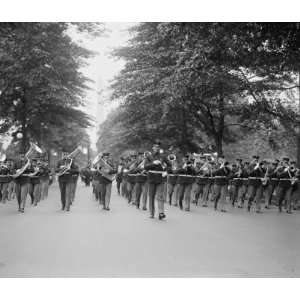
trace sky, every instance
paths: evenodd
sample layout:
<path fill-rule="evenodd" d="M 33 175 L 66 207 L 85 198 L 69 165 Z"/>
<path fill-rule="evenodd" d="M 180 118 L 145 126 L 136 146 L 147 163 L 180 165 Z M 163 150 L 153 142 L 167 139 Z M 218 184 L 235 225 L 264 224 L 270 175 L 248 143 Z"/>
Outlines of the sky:
<path fill-rule="evenodd" d="M 95 150 L 95 145 L 97 138 L 97 131 L 98 125 L 104 121 L 110 111 L 118 105 L 117 103 L 113 103 L 106 101 L 109 91 L 108 89 L 110 81 L 117 75 L 124 65 L 124 61 L 118 60 L 114 58 L 110 57 L 110 52 L 115 48 L 126 45 L 126 43 L 130 37 L 130 35 L 127 29 L 135 23 L 104 23 L 107 30 L 105 36 L 94 39 L 80 37 L 80 43 L 85 47 L 98 53 L 96 56 L 89 60 L 89 65 L 81 70 L 88 77 L 94 81 L 94 83 L 90 85 L 92 90 L 88 92 L 87 99 L 87 105 L 84 109 L 84 111 L 91 115 L 95 122 L 95 126 L 87 131 L 89 132 L 91 138 L 92 146 Z M 103 91 L 99 98 L 99 91 Z"/>

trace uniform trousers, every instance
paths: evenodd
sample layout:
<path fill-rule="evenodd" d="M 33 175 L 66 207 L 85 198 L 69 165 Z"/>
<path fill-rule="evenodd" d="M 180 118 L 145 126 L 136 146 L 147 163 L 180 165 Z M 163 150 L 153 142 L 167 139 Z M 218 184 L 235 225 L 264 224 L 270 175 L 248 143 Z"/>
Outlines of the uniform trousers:
<path fill-rule="evenodd" d="M 5 204 L 8 199 L 8 192 L 9 182 L 2 182 L 4 183 L 0 183 L 0 201 Z"/>
<path fill-rule="evenodd" d="M 204 189 L 205 185 L 203 184 L 197 184 L 196 182 L 196 187 L 194 191 L 194 196 L 196 203 L 196 205 L 199 205 L 200 203 L 200 199 L 204 198 L 203 197 Z"/>
<path fill-rule="evenodd" d="M 148 183 L 148 187 L 149 203 L 149 207 L 150 215 L 153 216 L 154 216 L 155 212 L 155 199 L 157 202 L 158 212 L 160 213 L 164 213 L 164 190 L 165 182 L 161 182 L 163 183 Z"/>
<path fill-rule="evenodd" d="M 37 182 L 35 183 L 29 183 L 29 192 L 31 199 L 31 204 L 33 204 L 35 205 L 40 201 L 41 197 L 41 184 Z"/>
<path fill-rule="evenodd" d="M 270 183 L 269 181 L 269 183 L 264 190 L 264 196 L 265 206 L 268 208 L 271 204 L 273 194 L 277 185 L 278 184 L 273 184 L 272 182 Z"/>
<path fill-rule="evenodd" d="M 216 210 L 219 202 L 220 204 L 220 208 L 221 210 L 225 210 L 226 206 L 226 198 L 228 191 L 228 186 L 225 184 L 214 184 L 212 190 L 212 200 L 214 203 L 214 207 Z"/>
<path fill-rule="evenodd" d="M 104 208 L 107 209 L 109 208 L 111 195 L 112 183 L 104 183 L 100 182 L 99 186 L 100 190 L 100 198 L 102 199 L 102 203 Z"/>
<path fill-rule="evenodd" d="M 142 205 L 144 210 L 148 209 L 147 208 L 147 204 L 148 192 L 148 184 L 146 181 L 142 186 Z"/>
<path fill-rule="evenodd" d="M 49 183 L 49 178 L 45 178 L 47 179 L 41 179 L 41 200 L 43 200 L 47 198 L 48 197 Z"/>
<path fill-rule="evenodd" d="M 61 194 L 61 198 L 62 208 L 63 209 L 69 210 L 72 200 L 72 190 L 73 192 L 75 182 L 73 180 L 67 181 L 63 181 L 59 180 L 59 186 Z"/>
<path fill-rule="evenodd" d="M 291 212 L 292 208 L 292 196 L 291 198 L 293 187 L 290 185 L 283 185 L 285 186 L 279 185 L 278 188 L 277 192 L 278 202 L 278 206 L 280 213 L 282 210 L 282 206 L 285 199 L 286 203 L 286 206 L 287 212 Z"/>
<path fill-rule="evenodd" d="M 140 202 L 141 198 L 143 195 L 143 190 L 145 183 L 146 182 L 136 182 L 134 186 L 134 193 L 133 191 L 134 197 L 134 201 L 138 209 L 140 206 Z M 145 205 L 142 206 L 145 207 Z"/>
<path fill-rule="evenodd" d="M 184 202 L 184 206 L 185 210 L 190 210 L 190 206 L 191 194 L 192 184 L 179 184 L 178 189 L 178 202 L 181 209 L 183 208 L 183 200 Z"/>
<path fill-rule="evenodd" d="M 238 207 L 242 208 L 244 206 L 245 196 L 246 198 L 247 188 L 248 188 L 246 184 L 242 184 L 240 187 L 239 185 L 237 197 Z"/>
<path fill-rule="evenodd" d="M 203 205 L 206 206 L 208 205 L 210 190 L 212 189 L 212 185 L 211 183 L 207 183 L 204 187 L 203 192 Z"/>
<path fill-rule="evenodd" d="M 248 192 L 248 210 L 250 210 L 252 204 L 255 199 L 256 205 L 256 211 L 261 211 L 261 205 L 263 193 L 263 189 L 264 191 L 262 184 L 249 184 L 247 194 Z"/>
<path fill-rule="evenodd" d="M 26 201 L 29 190 L 29 183 L 27 182 L 25 183 L 16 183 L 16 194 L 18 202 L 19 208 L 20 209 L 25 209 Z"/>
<path fill-rule="evenodd" d="M 175 198 L 175 192 L 174 194 L 176 184 L 167 183 L 166 186 L 167 184 L 167 192 L 169 204 L 172 204 L 172 196 L 174 195 Z"/>

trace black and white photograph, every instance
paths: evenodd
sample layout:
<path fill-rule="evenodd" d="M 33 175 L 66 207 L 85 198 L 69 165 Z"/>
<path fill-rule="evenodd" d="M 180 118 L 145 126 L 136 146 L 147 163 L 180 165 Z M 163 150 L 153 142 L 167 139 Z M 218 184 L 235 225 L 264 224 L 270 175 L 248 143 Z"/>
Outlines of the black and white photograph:
<path fill-rule="evenodd" d="M 133 21 L 86 21 L 12 21 L 0 23 L 0 278 L 299 278 L 300 271 L 300 22 L 226 21 Z"/>

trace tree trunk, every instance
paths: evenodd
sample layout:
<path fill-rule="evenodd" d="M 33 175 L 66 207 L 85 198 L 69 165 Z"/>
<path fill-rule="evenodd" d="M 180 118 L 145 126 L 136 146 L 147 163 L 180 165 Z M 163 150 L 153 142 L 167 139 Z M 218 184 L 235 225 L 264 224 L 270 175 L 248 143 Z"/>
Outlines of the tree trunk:
<path fill-rule="evenodd" d="M 223 155 L 223 147 L 222 142 L 223 138 L 222 135 L 217 134 L 214 138 L 215 142 L 216 150 L 218 154 L 218 156 Z"/>

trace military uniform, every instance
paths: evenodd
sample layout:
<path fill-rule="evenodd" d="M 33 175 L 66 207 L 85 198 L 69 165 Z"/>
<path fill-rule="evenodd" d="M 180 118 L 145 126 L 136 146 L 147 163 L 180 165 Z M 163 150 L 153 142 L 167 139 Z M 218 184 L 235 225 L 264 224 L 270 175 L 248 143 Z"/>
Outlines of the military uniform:
<path fill-rule="evenodd" d="M 79 169 L 73 160 L 69 170 L 64 174 L 58 177 L 59 186 L 61 194 L 61 198 L 62 210 L 70 211 L 70 206 L 73 200 L 74 195 L 75 183 L 73 176 L 73 175 L 78 176 L 79 172 Z M 57 163 L 56 172 L 58 172 L 69 162 L 65 159 L 62 159 Z"/>
<path fill-rule="evenodd" d="M 102 167 L 99 168 L 101 171 L 99 178 L 100 200 L 101 199 L 103 206 L 104 210 L 110 210 L 109 204 L 110 205 L 111 192 L 112 184 L 112 180 L 108 179 L 108 177 L 102 174 L 112 175 L 117 173 L 117 171 L 113 165 L 114 164 L 110 161 L 106 160 L 106 164 L 111 168 L 107 170 Z M 109 154 L 105 152 L 104 157 L 105 157 L 109 156 Z"/>
<path fill-rule="evenodd" d="M 277 174 L 279 178 L 278 189 L 277 194 L 278 200 L 278 204 L 279 212 L 283 211 L 282 210 L 282 205 L 284 200 L 286 200 L 286 208 L 287 213 L 291 213 L 292 209 L 292 200 L 291 198 L 293 190 L 293 186 L 291 180 L 291 178 L 295 176 L 296 175 L 296 171 L 291 169 L 287 166 L 288 167 L 283 167 L 279 170 L 278 170 Z"/>
<path fill-rule="evenodd" d="M 159 219 L 165 218 L 164 207 L 164 192 L 167 176 L 163 166 L 164 164 L 169 165 L 167 159 L 157 151 L 151 155 L 153 156 L 147 158 L 144 169 L 148 172 L 147 179 L 148 185 L 149 205 L 150 217 L 153 218 L 155 213 L 155 198 L 157 201 L 158 211 L 159 215 Z"/>
<path fill-rule="evenodd" d="M 265 171 L 260 163 L 257 168 L 255 167 L 249 172 L 248 185 L 248 192 L 247 190 L 248 196 L 248 203 L 247 210 L 250 212 L 253 201 L 257 202 L 256 203 L 256 211 L 258 214 L 261 210 L 261 202 L 263 194 L 263 189 L 262 180 L 265 174 Z"/>
<path fill-rule="evenodd" d="M 32 173 L 35 171 L 30 167 L 29 167 L 23 172 L 24 173 L 16 178 L 15 177 L 16 189 L 16 194 L 18 202 L 19 210 L 19 211 L 24 213 L 26 203 L 26 199 L 29 191 L 29 187 L 30 179 L 27 175 Z M 16 172 L 20 169 L 27 163 L 26 160 L 19 160 L 15 165 Z"/>
<path fill-rule="evenodd" d="M 177 194 L 178 198 L 178 202 L 180 209 L 183 209 L 183 200 L 184 202 L 184 207 L 186 211 L 190 211 L 191 192 L 192 186 L 194 179 L 194 177 L 196 174 L 191 162 L 187 161 L 185 166 L 184 166 L 177 171 L 177 176 L 178 174 L 177 181 L 178 187 Z"/>
<path fill-rule="evenodd" d="M 4 203 L 8 200 L 9 190 L 9 185 L 12 179 L 11 178 L 11 173 L 9 167 L 7 166 L 3 163 L 0 167 L 0 202 Z"/>
<path fill-rule="evenodd" d="M 214 177 L 214 180 L 212 192 L 212 200 L 214 203 L 214 208 L 216 211 L 218 207 L 218 203 L 220 203 L 220 208 L 222 212 L 226 212 L 226 200 L 228 189 L 228 178 L 230 174 L 230 170 L 226 164 L 225 162 L 224 166 L 212 172 L 212 176 Z"/>

